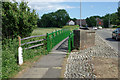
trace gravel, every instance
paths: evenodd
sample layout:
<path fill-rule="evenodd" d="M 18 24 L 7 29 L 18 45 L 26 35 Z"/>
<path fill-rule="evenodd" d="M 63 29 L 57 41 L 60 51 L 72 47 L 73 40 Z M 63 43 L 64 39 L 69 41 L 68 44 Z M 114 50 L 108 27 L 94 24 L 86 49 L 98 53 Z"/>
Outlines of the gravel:
<path fill-rule="evenodd" d="M 74 52 L 70 53 L 69 57 L 68 57 L 66 66 L 66 70 L 64 74 L 64 77 L 67 78 L 96 78 L 95 74 L 94 73 L 94 65 L 89 61 L 91 61 L 93 57 L 97 57 L 112 58 L 118 58 L 118 53 L 116 51 L 106 44 L 106 42 L 104 42 L 98 35 L 94 38 L 96 39 L 95 42 L 95 46 L 88 48 L 84 50 L 80 50 L 79 52 Z"/>

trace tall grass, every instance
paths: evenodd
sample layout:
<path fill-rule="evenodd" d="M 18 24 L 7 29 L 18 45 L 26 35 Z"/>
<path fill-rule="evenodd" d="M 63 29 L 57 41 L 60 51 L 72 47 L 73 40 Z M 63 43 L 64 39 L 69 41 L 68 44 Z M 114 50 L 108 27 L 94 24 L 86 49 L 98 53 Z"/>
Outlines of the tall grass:
<path fill-rule="evenodd" d="M 12 39 L 14 40 L 10 39 L 6 41 L 5 42 L 7 43 L 2 46 L 3 47 L 2 56 L 2 78 L 8 78 L 12 77 L 18 72 L 22 69 L 21 68 L 18 64 L 18 49 L 19 45 L 18 47 L 19 42 L 18 44 L 18 39 Z M 22 47 L 23 49 L 23 61 L 25 62 L 29 60 L 29 59 L 33 59 L 36 55 L 37 56 L 48 54 L 47 50 L 46 52 L 46 47 L 44 46 L 42 46 L 32 49 L 25 50 L 24 48 L 29 46 L 36 45 L 34 44 L 29 44 L 31 45 L 26 45 Z M 24 42 L 28 42 L 32 40 L 26 40 L 28 41 L 24 41 Z M 38 40 L 36 39 L 35 39 L 33 40 Z"/>
<path fill-rule="evenodd" d="M 20 68 L 17 63 L 18 63 L 17 60 L 17 53 L 18 49 L 17 51 L 18 45 L 17 46 L 18 42 L 17 39 L 11 40 L 13 39 L 8 39 L 10 40 L 5 40 L 6 44 L 5 42 L 3 46 L 2 44 L 2 78 L 7 78 L 12 75 L 12 74 L 17 72 L 17 70 L 18 72 Z"/>

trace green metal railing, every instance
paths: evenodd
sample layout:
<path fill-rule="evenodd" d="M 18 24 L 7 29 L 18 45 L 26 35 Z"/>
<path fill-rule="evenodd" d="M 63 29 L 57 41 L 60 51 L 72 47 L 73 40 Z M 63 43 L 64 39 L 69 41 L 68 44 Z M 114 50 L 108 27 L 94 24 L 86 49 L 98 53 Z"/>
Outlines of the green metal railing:
<path fill-rule="evenodd" d="M 70 33 L 68 41 L 68 51 L 70 54 L 71 51 L 74 47 L 74 34 L 73 33 L 74 32 Z"/>
<path fill-rule="evenodd" d="M 51 49 L 55 46 L 60 42 L 69 36 L 69 33 L 72 32 L 68 29 L 61 29 L 63 30 L 59 30 L 48 34 L 48 32 L 46 36 L 47 36 L 47 50 L 48 52 L 52 50 Z"/>

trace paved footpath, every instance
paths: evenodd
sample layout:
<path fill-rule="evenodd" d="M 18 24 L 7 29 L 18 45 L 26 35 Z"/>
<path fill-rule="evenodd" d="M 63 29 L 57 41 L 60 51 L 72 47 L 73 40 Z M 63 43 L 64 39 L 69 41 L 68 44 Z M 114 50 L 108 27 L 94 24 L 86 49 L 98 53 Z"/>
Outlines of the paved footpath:
<path fill-rule="evenodd" d="M 37 62 L 30 68 L 18 78 L 60 78 L 61 76 L 61 72 L 63 61 L 66 56 L 68 44 L 66 43 L 68 43 L 68 39 L 67 38 L 61 42 L 56 46 L 54 48 L 50 53 L 51 54 L 46 55 L 42 57 L 41 58 L 38 62 Z"/>

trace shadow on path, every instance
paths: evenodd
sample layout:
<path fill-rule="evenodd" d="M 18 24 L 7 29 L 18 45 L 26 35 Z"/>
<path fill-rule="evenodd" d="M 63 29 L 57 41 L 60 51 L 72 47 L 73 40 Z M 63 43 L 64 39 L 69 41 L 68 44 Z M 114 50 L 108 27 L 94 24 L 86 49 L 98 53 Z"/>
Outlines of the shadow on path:
<path fill-rule="evenodd" d="M 62 43 L 56 50 L 63 52 L 67 52 L 68 50 L 68 39 Z"/>
<path fill-rule="evenodd" d="M 106 38 L 106 40 L 111 41 L 118 42 L 120 41 L 116 41 L 115 39 L 110 38 Z"/>
<path fill-rule="evenodd" d="M 68 37 L 62 41 L 54 47 L 50 53 L 67 53 L 68 51 Z"/>

